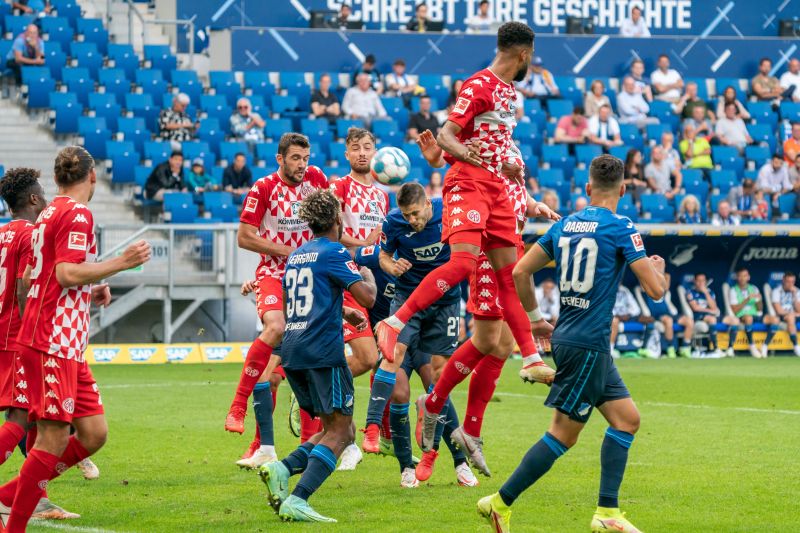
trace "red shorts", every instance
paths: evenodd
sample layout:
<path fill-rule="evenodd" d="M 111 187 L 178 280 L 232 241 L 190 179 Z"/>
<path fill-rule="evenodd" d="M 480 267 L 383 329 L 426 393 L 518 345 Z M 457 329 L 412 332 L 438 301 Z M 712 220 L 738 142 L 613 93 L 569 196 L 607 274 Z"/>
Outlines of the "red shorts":
<path fill-rule="evenodd" d="M 6 351 L 0 351 L 0 410 L 12 408 L 16 408 L 28 410 L 30 405 L 29 398 L 29 391 L 28 386 L 30 379 L 25 370 L 18 352 L 14 351 Z"/>
<path fill-rule="evenodd" d="M 257 311 L 260 320 L 263 316 L 267 311 L 283 311 L 283 289 L 281 280 L 270 276 L 265 276 L 256 280 L 255 292 Z"/>
<path fill-rule="evenodd" d="M 88 363 L 52 356 L 31 348 L 26 347 L 19 353 L 24 365 L 30 400 L 29 417 L 31 421 L 43 419 L 71 423 L 73 419 L 104 414 L 101 397 L 90 369 Z"/>
<path fill-rule="evenodd" d="M 475 320 L 503 320 L 503 314 L 498 300 L 496 276 L 486 255 L 482 252 L 478 259 L 476 270 L 470 276 L 470 290 L 467 311 L 471 313 Z M 524 253 L 524 244 L 518 236 L 517 250 L 519 259 Z"/>
<path fill-rule="evenodd" d="M 517 246 L 517 218 L 507 192 L 507 184 L 484 169 L 461 163 L 452 167 L 447 171 L 442 195 L 444 203 L 442 241 L 450 244 L 459 243 L 472 244 L 486 250 Z"/>
<path fill-rule="evenodd" d="M 369 322 L 369 315 L 368 310 L 359 304 L 353 297 L 349 291 L 345 291 L 343 298 L 343 305 L 349 307 L 356 309 L 362 312 L 367 319 L 367 326 L 363 331 L 358 331 L 354 326 L 350 325 L 347 321 L 343 320 L 344 340 L 345 343 L 358 338 L 374 337 L 373 331 Z"/>
<path fill-rule="evenodd" d="M 279 365 L 273 369 L 272 373 L 275 374 L 279 375 L 282 379 L 282 380 L 286 380 L 286 375 L 282 365 Z"/>

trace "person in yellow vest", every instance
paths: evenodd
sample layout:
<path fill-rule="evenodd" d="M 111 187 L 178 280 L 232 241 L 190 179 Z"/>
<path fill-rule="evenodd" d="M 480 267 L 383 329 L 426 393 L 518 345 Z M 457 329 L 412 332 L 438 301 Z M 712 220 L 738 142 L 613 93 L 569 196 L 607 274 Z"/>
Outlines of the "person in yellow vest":
<path fill-rule="evenodd" d="M 768 353 L 768 346 L 776 331 L 779 320 L 773 315 L 769 314 L 763 315 L 763 303 L 760 291 L 755 285 L 750 284 L 750 274 L 746 268 L 740 268 L 736 273 L 736 284 L 730 288 L 729 299 L 731 309 L 738 320 L 738 328 L 745 330 L 751 355 L 755 358 L 766 358 Z M 760 348 L 756 347 L 753 337 L 754 323 L 757 318 L 762 317 L 763 322 L 768 328 L 767 338 Z"/>

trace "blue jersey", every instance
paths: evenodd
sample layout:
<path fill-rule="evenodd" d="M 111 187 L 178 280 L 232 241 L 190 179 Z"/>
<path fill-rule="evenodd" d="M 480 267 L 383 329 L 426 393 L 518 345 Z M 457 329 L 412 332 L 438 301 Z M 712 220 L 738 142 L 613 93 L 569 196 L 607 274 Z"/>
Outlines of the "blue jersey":
<path fill-rule="evenodd" d="M 362 279 L 347 249 L 338 242 L 332 242 L 325 238 L 317 238 L 305 244 L 292 253 L 288 258 L 283 282 L 286 326 L 281 349 L 282 365 L 288 369 L 304 369 L 332 367 L 346 365 L 342 321 L 343 291 Z"/>
<path fill-rule="evenodd" d="M 353 258 L 357 265 L 369 268 L 375 279 L 377 291 L 374 307 L 368 310 L 370 321 L 373 326 L 389 316 L 391 303 L 395 293 L 395 278 L 381 269 L 379 263 L 379 257 L 381 249 L 379 245 L 358 247 Z"/>
<path fill-rule="evenodd" d="M 700 311 L 693 311 L 694 317 L 702 317 L 710 314 L 714 314 L 714 312 L 710 310 L 709 304 L 704 293 L 693 287 L 686 292 L 686 298 L 688 302 L 695 301 L 701 309 Z M 709 288 L 707 288 L 710 298 L 716 302 L 716 297 L 714 292 Z"/>
<path fill-rule="evenodd" d="M 537 241 L 549 257 L 555 260 L 557 277 L 559 285 L 561 308 L 551 343 L 567 345 L 604 352 L 610 352 L 610 330 L 617 289 L 626 265 L 646 257 L 643 241 L 631 220 L 601 207 L 590 206 L 585 209 L 564 218 L 550 227 L 547 233 Z"/>
<path fill-rule="evenodd" d="M 647 294 L 643 294 L 645 302 L 650 312 L 652 317 L 657 318 L 664 316 L 673 316 L 667 303 L 666 294 L 663 299 L 657 301 L 650 298 Z"/>
<path fill-rule="evenodd" d="M 443 206 L 441 198 L 431 199 L 433 215 L 422 231 L 416 232 L 404 218 L 398 208 L 391 209 L 383 224 L 383 231 L 385 240 L 382 245 L 382 249 L 389 254 L 405 259 L 411 263 L 412 268 L 404 274 L 396 279 L 395 289 L 398 295 L 408 297 L 414 290 L 431 271 L 449 261 L 450 255 L 450 250 L 449 246 L 441 242 L 442 228 L 442 214 Z M 447 291 L 437 304 L 448 305 L 460 299 L 460 287 L 456 286 Z"/>

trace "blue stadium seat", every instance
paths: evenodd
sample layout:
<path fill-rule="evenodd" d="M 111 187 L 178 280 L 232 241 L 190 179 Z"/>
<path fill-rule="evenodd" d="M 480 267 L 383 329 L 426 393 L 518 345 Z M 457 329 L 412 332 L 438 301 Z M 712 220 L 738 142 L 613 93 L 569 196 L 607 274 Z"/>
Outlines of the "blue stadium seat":
<path fill-rule="evenodd" d="M 575 153 L 577 162 L 589 165 L 594 158 L 602 154 L 602 148 L 598 145 L 586 144 L 584 145 L 575 145 Z"/>
<path fill-rule="evenodd" d="M 134 81 L 145 92 L 152 94 L 156 92 L 162 93 L 167 92 L 168 86 L 164 78 L 162 71 L 150 68 L 148 69 L 136 69 Z"/>
<path fill-rule="evenodd" d="M 633 147 L 625 145 L 620 146 L 616 146 L 609 148 L 609 154 L 620 159 L 624 162 L 626 158 L 628 151 Z"/>
<path fill-rule="evenodd" d="M 712 194 L 709 201 L 709 206 L 712 213 L 716 212 L 719 202 L 727 199 L 727 194 L 718 193 L 720 194 Z"/>
<path fill-rule="evenodd" d="M 537 177 L 540 187 L 554 190 L 558 195 L 562 204 L 566 203 L 571 193 L 571 185 L 570 180 L 566 178 L 562 169 L 540 169 Z"/>
<path fill-rule="evenodd" d="M 219 205 L 206 206 L 206 212 L 210 213 L 211 217 L 225 223 L 238 222 L 240 217 L 238 207 L 232 203 L 228 203 Z"/>
<path fill-rule="evenodd" d="M 59 17 L 63 17 L 72 22 L 74 22 L 81 18 L 82 14 L 80 6 L 73 0 L 52 0 L 51 3 L 54 10 Z"/>
<path fill-rule="evenodd" d="M 83 147 L 96 159 L 106 159 L 106 142 L 112 138 L 112 132 L 106 126 L 106 122 L 104 118 L 82 116 L 78 118 L 78 132 L 83 138 Z"/>
<path fill-rule="evenodd" d="M 691 82 L 695 82 L 698 86 L 698 90 L 697 94 L 700 99 L 706 102 L 710 101 L 709 92 L 707 87 L 706 78 L 688 77 L 684 80 L 687 83 Z"/>
<path fill-rule="evenodd" d="M 419 147 L 416 143 L 405 143 L 400 147 L 406 154 L 409 158 L 410 162 L 412 166 L 418 166 L 423 167 L 427 165 L 427 162 L 422 155 L 421 151 Z"/>
<path fill-rule="evenodd" d="M 364 124 L 362 120 L 342 119 L 338 119 L 336 123 L 336 134 L 338 138 L 344 139 L 347 135 L 347 133 L 350 127 L 355 127 L 364 128 Z"/>
<path fill-rule="evenodd" d="M 695 195 L 698 199 L 701 205 L 705 205 L 705 203 L 709 193 L 709 186 L 708 182 L 704 181 L 703 175 L 701 171 L 697 169 L 690 169 L 686 168 L 682 170 L 682 178 L 683 188 L 687 194 Z M 729 173 L 733 171 L 725 171 Z"/>
<path fill-rule="evenodd" d="M 62 79 L 62 72 L 68 61 L 67 56 L 62 50 L 58 43 L 49 43 L 45 48 L 44 56 L 45 58 L 45 65 L 50 71 L 52 78 L 58 80 Z"/>
<path fill-rule="evenodd" d="M 747 102 L 746 107 L 752 118 L 758 124 L 764 124 L 769 126 L 773 130 L 777 127 L 778 119 L 778 115 L 773 110 L 770 102 L 764 102 L 759 101 L 755 102 Z"/>
<path fill-rule="evenodd" d="M 218 95 L 202 94 L 199 103 L 201 109 L 206 112 L 209 118 L 217 118 L 221 124 L 225 121 L 229 121 L 232 113 L 232 108 L 228 106 L 228 103 L 226 99 L 223 95 Z"/>
<path fill-rule="evenodd" d="M 675 211 L 673 207 L 668 204 L 666 199 L 663 195 L 657 194 L 643 194 L 641 197 L 642 212 L 650 215 L 649 221 L 667 223 L 674 222 L 675 218 Z"/>
<path fill-rule="evenodd" d="M 143 128 L 152 132 L 158 132 L 158 120 L 160 109 L 154 102 L 152 96 L 146 93 L 131 93 L 126 95 L 124 103 L 126 111 L 132 112 L 135 117 L 140 118 L 144 121 Z M 137 143 L 137 149 L 142 149 Z"/>
<path fill-rule="evenodd" d="M 139 69 L 140 59 L 130 44 L 123 44 L 109 43 L 108 48 L 108 53 L 109 59 L 113 61 L 113 66 L 122 69 L 126 74 L 127 80 L 134 80 L 136 71 Z"/>
<path fill-rule="evenodd" d="M 583 105 L 584 93 L 577 86 L 575 76 L 554 76 L 554 80 L 561 94 L 562 98 L 569 100 L 573 106 Z"/>
<path fill-rule="evenodd" d="M 723 94 L 724 90 L 729 86 L 731 86 L 735 89 L 738 100 L 744 102 L 747 100 L 747 91 L 742 89 L 739 78 L 717 78 L 715 84 L 715 92 L 717 97 Z"/>
<path fill-rule="evenodd" d="M 574 105 L 570 100 L 560 99 L 551 99 L 546 101 L 547 112 L 550 118 L 557 120 L 564 116 L 572 115 Z"/>
<path fill-rule="evenodd" d="M 297 110 L 299 106 L 298 98 L 294 95 L 274 95 L 271 104 L 273 113 L 281 114 Z"/>
<path fill-rule="evenodd" d="M 143 151 L 144 159 L 149 160 L 155 165 L 159 164 L 165 161 L 170 157 L 172 150 L 171 143 L 167 141 L 159 141 L 146 141 L 144 144 L 144 149 Z"/>
<path fill-rule="evenodd" d="M 777 143 L 775 134 L 775 130 L 766 124 L 751 124 L 747 126 L 748 132 L 756 143 L 766 143 L 768 146 L 771 153 L 775 152 L 777 148 Z"/>
<path fill-rule="evenodd" d="M 396 122 L 391 119 L 387 120 L 374 120 L 372 124 L 372 131 L 381 142 L 391 144 L 396 144 L 402 140 L 405 134 L 400 132 Z"/>
<path fill-rule="evenodd" d="M 791 122 L 800 121 L 800 102 L 781 102 L 779 109 L 782 120 L 787 120 Z"/>
<path fill-rule="evenodd" d="M 76 95 L 72 93 L 50 92 L 48 106 L 51 108 L 55 115 L 54 129 L 55 133 L 77 133 L 78 127 L 78 118 L 82 112 L 82 108 Z"/>
<path fill-rule="evenodd" d="M 192 193 L 174 192 L 168 192 L 164 194 L 163 205 L 164 215 L 165 221 L 172 223 L 193 223 L 198 213 L 198 208 L 194 203 Z"/>
<path fill-rule="evenodd" d="M 270 108 L 265 102 L 264 98 L 260 95 L 251 95 L 246 97 L 250 100 L 253 112 L 257 113 L 261 116 L 266 120 L 269 119 L 270 112 Z"/>
<path fill-rule="evenodd" d="M 381 97 L 381 102 L 389 117 L 393 118 L 397 122 L 399 130 L 406 131 L 409 120 L 409 115 L 404 103 L 400 97 Z"/>
<path fill-rule="evenodd" d="M 85 42 L 94 42 L 98 50 L 101 54 L 106 55 L 108 50 L 109 38 L 108 32 L 104 27 L 101 19 L 91 18 L 78 18 L 76 26 L 77 32 Z"/>
<path fill-rule="evenodd" d="M 222 128 L 218 119 L 212 118 L 201 119 L 197 134 L 198 139 L 207 143 L 213 152 L 218 153 L 220 148 L 220 143 L 225 140 L 226 135 L 225 133 L 228 129 L 229 122 L 223 122 L 226 128 Z"/>
<path fill-rule="evenodd" d="M 575 169 L 574 176 L 574 185 L 576 189 L 582 192 L 585 192 L 585 187 L 589 180 L 589 172 L 588 167 L 584 169 Z"/>
<path fill-rule="evenodd" d="M 330 123 L 325 119 L 301 119 L 301 132 L 309 138 L 311 142 L 315 142 L 325 144 L 330 144 L 334 138 L 330 128 Z"/>
<path fill-rule="evenodd" d="M 41 19 L 41 31 L 47 36 L 48 42 L 46 47 L 55 42 L 60 43 L 63 49 L 68 49 L 70 43 L 74 38 L 74 32 L 66 18 L 58 17 L 45 17 Z"/>
<path fill-rule="evenodd" d="M 77 97 L 82 107 L 87 107 L 89 94 L 93 92 L 95 87 L 94 78 L 92 78 L 88 69 L 81 67 L 63 68 L 62 81 L 67 87 L 69 92 L 74 93 Z"/>
<path fill-rule="evenodd" d="M 292 124 L 290 119 L 274 119 L 272 120 L 267 120 L 265 128 L 265 137 L 277 141 L 285 133 L 292 132 Z"/>
<path fill-rule="evenodd" d="M 165 76 L 176 69 L 177 62 L 176 57 L 172 54 L 169 45 L 145 45 L 143 50 L 144 60 L 150 62 L 150 68 L 154 68 L 162 71 Z M 184 71 L 187 72 L 195 72 L 193 71 Z"/>
<path fill-rule="evenodd" d="M 241 141 L 224 141 L 220 143 L 220 160 L 224 160 L 231 164 L 236 154 L 241 152 L 248 155 L 248 164 L 252 166 L 252 156 L 250 156 L 247 144 Z"/>
<path fill-rule="evenodd" d="M 738 176 L 742 176 L 744 169 L 744 159 L 740 157 L 736 148 L 727 146 L 712 146 L 712 159 L 714 163 L 720 165 L 720 169 L 730 170 L 734 170 Z"/>
<path fill-rule="evenodd" d="M 305 78 L 306 78 L 305 72 L 298 72 L 286 71 L 280 73 L 280 88 L 286 90 L 291 94 L 293 90 L 308 86 Z"/>
<path fill-rule="evenodd" d="M 748 145 L 745 149 L 745 156 L 748 161 L 754 161 L 756 168 L 760 168 L 764 164 L 770 160 L 772 154 L 768 146 L 760 145 Z"/>
<path fill-rule="evenodd" d="M 518 124 L 515 130 L 515 138 L 517 139 L 521 146 L 529 146 L 533 154 L 541 155 L 544 142 L 542 135 L 539 131 L 538 126 L 532 123 L 527 123 L 523 122 Z M 523 130 L 520 132 L 520 127 Z"/>
<path fill-rule="evenodd" d="M 95 112 L 95 116 L 105 118 L 108 129 L 112 131 L 116 131 L 118 127 L 118 122 L 121 112 L 121 107 L 117 102 L 114 94 L 104 93 L 93 93 L 89 95 L 89 109 Z"/>
<path fill-rule="evenodd" d="M 112 94 L 116 96 L 117 101 L 124 101 L 124 95 L 130 93 L 131 85 L 127 78 L 124 70 L 120 68 L 102 68 L 98 74 L 98 81 L 100 86 L 102 86 L 107 94 Z"/>
<path fill-rule="evenodd" d="M 343 142 L 332 142 L 329 147 L 330 160 L 338 163 L 339 167 L 344 167 L 344 174 L 342 174 L 340 169 L 340 175 L 343 175 L 347 173 L 347 168 L 349 168 L 349 162 L 345 156 L 346 147 Z"/>
<path fill-rule="evenodd" d="M 194 141 L 192 142 L 184 142 L 181 146 L 185 160 L 190 161 L 194 160 L 196 158 L 203 158 L 205 168 L 210 168 L 214 166 L 216 162 L 216 154 L 211 149 L 207 142 L 199 141 Z"/>
<path fill-rule="evenodd" d="M 658 124 L 648 124 L 646 127 L 646 135 L 649 141 L 653 141 L 657 144 L 661 144 L 661 138 L 664 132 L 671 131 L 669 125 L 660 123 Z"/>
<path fill-rule="evenodd" d="M 98 72 L 103 65 L 104 59 L 93 42 L 80 42 L 74 41 L 70 43 L 70 49 L 69 54 L 73 59 L 77 61 L 77 66 L 87 68 L 96 79 Z"/>
<path fill-rule="evenodd" d="M 565 158 L 569 155 L 567 146 L 563 144 L 555 144 L 551 145 L 544 145 L 542 148 L 542 153 L 541 153 L 543 162 L 550 162 L 560 160 Z"/>
<path fill-rule="evenodd" d="M 237 101 L 242 95 L 241 87 L 236 80 L 234 72 L 228 71 L 209 71 L 209 78 L 210 86 L 214 89 L 216 94 L 225 97 L 231 110 L 235 108 Z"/>
<path fill-rule="evenodd" d="M 418 76 L 418 86 L 425 88 L 425 93 L 438 101 L 442 103 L 446 102 L 449 96 L 450 87 L 445 82 L 443 76 L 432 74 L 422 74 Z"/>
<path fill-rule="evenodd" d="M 642 150 L 644 146 L 644 140 L 638 128 L 632 124 L 619 124 L 621 139 L 625 145 Z"/>
<path fill-rule="evenodd" d="M 264 161 L 271 165 L 275 160 L 275 156 L 277 153 L 277 142 L 263 142 L 255 145 L 256 159 L 260 161 Z"/>
<path fill-rule="evenodd" d="M 27 86 L 28 90 L 27 99 L 27 107 L 32 108 L 46 108 L 49 104 L 49 94 L 55 90 L 55 80 L 52 80 L 50 70 L 46 67 L 40 67 L 26 66 L 21 68 L 21 73 L 22 83 Z"/>
<path fill-rule="evenodd" d="M 35 18 L 33 15 L 4 15 L 4 22 L 5 32 L 12 34 L 12 39 L 17 37 L 20 34 L 24 32 L 27 26 L 34 22 Z"/>
<path fill-rule="evenodd" d="M 269 80 L 269 76 L 267 72 L 257 71 L 244 71 L 244 85 L 246 94 L 249 94 L 261 96 L 267 106 L 271 106 L 271 99 L 276 93 L 276 88 Z"/>
<path fill-rule="evenodd" d="M 235 205 L 233 196 L 230 192 L 220 191 L 204 191 L 202 194 L 202 202 L 205 209 L 228 205 Z"/>
<path fill-rule="evenodd" d="M 781 195 L 778 199 L 778 208 L 781 215 L 785 215 L 790 218 L 791 218 L 794 212 L 795 207 L 797 199 L 797 194 L 792 192 Z"/>
<path fill-rule="evenodd" d="M 170 70 L 170 82 L 173 87 L 177 88 L 180 92 L 185 93 L 189 96 L 193 104 L 197 105 L 203 92 L 203 88 L 198 77 L 197 72 L 188 70 Z"/>
<path fill-rule="evenodd" d="M 730 170 L 711 170 L 711 184 L 713 188 L 718 189 L 720 193 L 726 194 L 731 188 L 737 185 L 739 181 L 734 171 Z"/>
<path fill-rule="evenodd" d="M 667 124 L 673 132 L 677 131 L 680 121 L 678 116 L 673 111 L 670 102 L 655 100 L 650 103 L 650 107 L 649 116 L 657 117 L 662 124 Z"/>
<path fill-rule="evenodd" d="M 107 157 L 111 163 L 112 175 L 111 179 L 112 183 L 125 184 L 134 183 L 135 179 L 135 169 L 139 162 L 139 155 L 132 142 L 126 141 L 109 141 L 106 143 Z"/>
<path fill-rule="evenodd" d="M 134 184 L 141 190 L 143 190 L 147 180 L 152 171 L 152 167 L 150 166 L 136 165 L 134 168 Z M 138 192 L 135 196 L 141 201 L 144 200 L 142 192 Z"/>
<path fill-rule="evenodd" d="M 639 218 L 637 209 L 633 203 L 628 203 L 624 204 L 620 203 L 617 209 L 617 214 L 628 217 L 630 219 L 634 222 L 638 222 Z"/>
<path fill-rule="evenodd" d="M 140 117 L 121 117 L 118 121 L 118 131 L 122 134 L 125 141 L 132 142 L 136 151 L 140 153 L 144 152 L 144 143 L 151 140 L 151 135 L 146 126 L 145 119 Z M 131 96 L 142 96 L 140 95 L 128 95 Z"/>

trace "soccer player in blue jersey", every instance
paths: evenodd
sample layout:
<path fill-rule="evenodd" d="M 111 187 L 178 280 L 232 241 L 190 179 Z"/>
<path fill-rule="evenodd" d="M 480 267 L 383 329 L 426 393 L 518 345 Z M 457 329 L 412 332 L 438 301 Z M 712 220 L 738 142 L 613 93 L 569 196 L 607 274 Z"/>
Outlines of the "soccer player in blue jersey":
<path fill-rule="evenodd" d="M 322 420 L 322 430 L 281 461 L 269 463 L 261 467 L 260 474 L 267 487 L 268 500 L 283 521 L 336 522 L 312 510 L 307 500 L 332 473 L 343 450 L 354 438 L 352 417 L 354 398 L 353 378 L 344 355 L 343 318 L 359 329 L 367 328 L 367 319 L 360 311 L 343 307 L 343 291 L 348 290 L 359 305 L 369 308 L 374 305 L 376 289 L 372 275 L 365 269 L 363 278 L 347 250 L 339 241 L 343 230 L 340 203 L 329 190 L 312 192 L 301 202 L 299 217 L 308 223 L 315 238 L 289 255 L 283 282 L 286 328 L 282 344 L 282 364 L 288 381 L 301 408 Z M 303 474 L 291 495 L 287 492 L 289 477 L 298 474 Z"/>
<path fill-rule="evenodd" d="M 694 274 L 694 285 L 686 292 L 686 300 L 692 311 L 695 324 L 707 324 L 711 343 L 714 349 L 708 356 L 714 358 L 729 356 L 734 357 L 734 344 L 735 338 L 731 334 L 732 328 L 739 322 L 732 316 L 726 315 L 721 317 L 722 322 L 727 328 L 729 342 L 727 350 L 723 353 L 719 347 L 717 325 L 722 314 L 716 300 L 716 296 L 709 283 L 707 275 L 701 271 Z"/>
<path fill-rule="evenodd" d="M 448 261 L 451 248 L 441 242 L 442 199 L 428 199 L 422 186 L 417 183 L 409 183 L 402 186 L 397 196 L 398 207 L 388 214 L 383 226 L 383 238 L 380 259 L 382 269 L 395 277 L 395 297 L 392 303 L 392 310 L 398 309 L 429 272 Z M 410 319 L 398 338 L 393 361 L 384 360 L 379 367 L 371 393 L 369 412 L 380 413 L 391 397 L 397 381 L 402 382 L 399 388 L 407 389 L 408 372 L 396 372 L 402 366 L 410 346 L 417 352 L 433 354 L 431 358 L 434 374 L 440 371 L 456 347 L 458 341 L 460 310 L 460 287 L 443 287 L 444 297 Z M 458 427 L 457 413 L 449 402 L 440 414 L 446 422 L 441 428 L 437 438 L 425 452 L 412 478 L 408 469 L 414 470 L 409 447 L 405 448 L 408 425 L 401 429 L 401 439 L 395 442 L 395 451 L 401 466 L 402 486 L 415 487 L 417 480 L 424 481 L 431 477 L 434 463 L 438 456 L 438 442 L 442 437 L 450 447 L 450 432 Z M 477 480 L 467 465 L 465 455 L 453 447 L 454 464 L 459 484 L 469 486 L 477 485 Z M 398 402 L 390 408 L 396 419 L 408 413 L 407 398 L 406 403 Z M 376 420 L 368 420 L 368 427 L 375 427 Z"/>
<path fill-rule="evenodd" d="M 510 507 L 518 497 L 548 471 L 557 459 L 575 444 L 592 411 L 596 407 L 609 423 L 601 450 L 601 475 L 598 506 L 591 523 L 592 532 L 608 531 L 639 532 L 619 511 L 618 494 L 627 462 L 628 452 L 639 426 L 639 413 L 612 360 L 609 341 L 615 294 L 625 267 L 629 264 L 647 295 L 659 300 L 667 290 L 663 259 L 657 256 L 647 257 L 641 236 L 628 218 L 615 214 L 619 200 L 625 193 L 622 162 L 609 154 L 594 158 L 590 166 L 590 179 L 585 191 L 590 197 L 590 206 L 555 223 L 514 268 L 514 279 L 521 302 L 529 314 L 537 311 L 532 275 L 554 260 L 561 298 L 561 311 L 551 341 L 557 371 L 545 405 L 555 409 L 549 429 L 539 441 L 530 448 L 515 471 L 497 492 L 478 501 L 478 512 L 492 523 L 497 533 L 510 531 Z"/>

